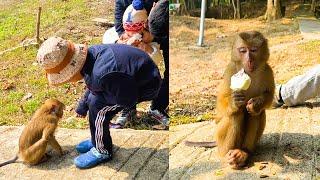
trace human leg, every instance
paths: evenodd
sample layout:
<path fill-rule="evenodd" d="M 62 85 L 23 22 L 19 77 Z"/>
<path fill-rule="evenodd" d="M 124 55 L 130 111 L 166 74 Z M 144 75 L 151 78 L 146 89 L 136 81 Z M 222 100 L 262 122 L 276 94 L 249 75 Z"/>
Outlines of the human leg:
<path fill-rule="evenodd" d="M 292 106 L 304 103 L 307 100 L 316 96 L 320 94 L 320 65 L 317 65 L 302 75 L 297 76 L 291 79 L 286 83 L 282 85 L 281 84 L 280 94 L 283 101 L 286 105 L 291 106 Z"/>
<path fill-rule="evenodd" d="M 96 166 L 100 163 L 108 161 L 112 158 L 112 140 L 110 134 L 109 127 L 109 123 L 113 116 L 122 109 L 122 108 L 117 105 L 108 105 L 107 101 L 102 96 L 89 94 L 89 119 L 91 135 L 91 142 L 93 147 L 86 153 L 79 156 L 74 160 L 75 164 L 78 168 L 88 168 Z"/>

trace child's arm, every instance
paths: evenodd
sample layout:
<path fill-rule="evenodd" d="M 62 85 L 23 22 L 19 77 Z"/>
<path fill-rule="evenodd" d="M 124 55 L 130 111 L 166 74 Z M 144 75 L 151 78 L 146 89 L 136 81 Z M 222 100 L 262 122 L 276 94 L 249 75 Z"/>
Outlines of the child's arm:
<path fill-rule="evenodd" d="M 90 90 L 87 88 L 83 96 L 80 100 L 78 104 L 78 106 L 75 111 L 76 111 L 77 115 L 77 117 L 85 117 L 87 114 L 87 112 L 89 109 L 87 101 L 88 103 L 88 97 L 90 93 Z"/>

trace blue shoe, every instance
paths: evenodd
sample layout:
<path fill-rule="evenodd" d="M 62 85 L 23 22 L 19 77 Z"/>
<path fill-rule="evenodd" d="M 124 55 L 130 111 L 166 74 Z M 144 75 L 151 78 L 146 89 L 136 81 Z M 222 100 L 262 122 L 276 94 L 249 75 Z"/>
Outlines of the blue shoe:
<path fill-rule="evenodd" d="M 84 154 L 79 155 L 79 156 L 74 159 L 74 164 L 75 164 L 77 168 L 84 169 L 90 168 L 95 166 L 101 163 L 106 162 L 111 160 L 112 158 L 108 153 L 106 154 L 102 154 L 97 151 L 96 148 L 92 147 L 91 150 Z"/>
<path fill-rule="evenodd" d="M 90 139 L 83 141 L 79 143 L 76 147 L 76 150 L 80 153 L 85 153 L 89 151 L 90 151 L 91 148 L 93 148 L 93 145 Z"/>

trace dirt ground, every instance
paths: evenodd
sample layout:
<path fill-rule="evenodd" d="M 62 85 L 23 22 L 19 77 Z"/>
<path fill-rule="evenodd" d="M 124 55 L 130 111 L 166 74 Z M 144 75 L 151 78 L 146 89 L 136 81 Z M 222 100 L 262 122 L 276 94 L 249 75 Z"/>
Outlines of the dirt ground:
<path fill-rule="evenodd" d="M 214 114 L 217 88 L 222 78 L 223 72 L 230 58 L 230 49 L 233 36 L 237 33 L 242 31 L 255 30 L 262 32 L 268 39 L 271 54 L 269 63 L 273 69 L 276 83 L 282 83 L 294 76 L 302 73 L 307 70 L 315 64 L 319 62 L 319 51 L 315 48 L 319 43 L 319 41 L 304 41 L 299 30 L 298 21 L 294 18 L 287 17 L 280 20 L 268 23 L 261 18 L 234 20 L 227 20 L 205 19 L 205 28 L 204 47 L 197 47 L 196 45 L 198 38 L 199 19 L 185 16 L 170 16 L 170 89 L 171 113 L 174 124 L 179 124 L 179 120 L 180 116 L 197 117 L 206 114 Z M 298 8 L 292 5 L 291 9 Z"/>

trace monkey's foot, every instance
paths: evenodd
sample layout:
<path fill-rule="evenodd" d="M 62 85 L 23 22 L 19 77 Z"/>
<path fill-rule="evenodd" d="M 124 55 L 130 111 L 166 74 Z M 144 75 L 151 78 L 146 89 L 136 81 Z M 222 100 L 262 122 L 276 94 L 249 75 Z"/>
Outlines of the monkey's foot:
<path fill-rule="evenodd" d="M 250 155 L 246 152 L 242 150 L 238 149 L 233 149 L 235 150 L 228 150 L 230 151 L 226 154 L 226 158 L 228 163 L 231 167 L 231 168 L 235 169 L 239 169 L 247 164 L 246 163 L 246 162 L 249 156 Z"/>

